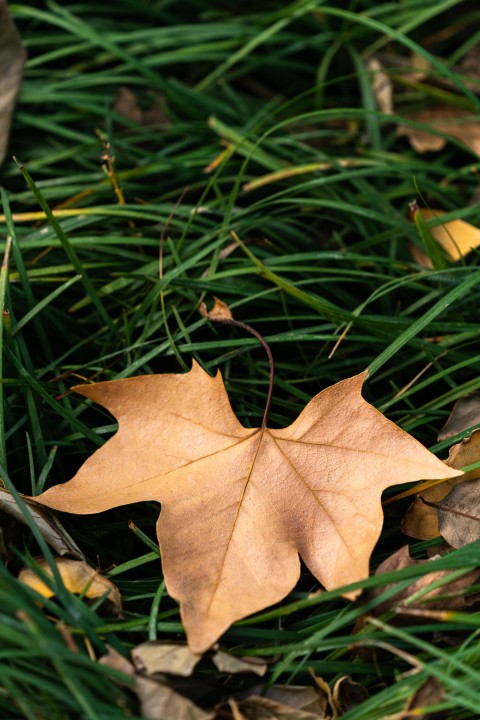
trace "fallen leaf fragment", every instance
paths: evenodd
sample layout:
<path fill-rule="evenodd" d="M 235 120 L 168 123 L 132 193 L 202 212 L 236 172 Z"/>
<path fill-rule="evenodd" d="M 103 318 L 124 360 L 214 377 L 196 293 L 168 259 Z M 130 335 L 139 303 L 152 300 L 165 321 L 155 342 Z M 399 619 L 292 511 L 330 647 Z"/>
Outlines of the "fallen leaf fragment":
<path fill-rule="evenodd" d="M 205 303 L 201 303 L 199 310 L 202 316 L 210 320 L 223 322 L 233 320 L 233 316 L 227 304 L 218 298 L 214 296 L 214 305 L 212 310 L 208 311 Z"/>
<path fill-rule="evenodd" d="M 66 558 L 57 558 L 55 562 L 59 573 L 65 587 L 72 593 L 83 594 L 88 598 L 92 599 L 105 596 L 113 605 L 116 612 L 121 613 L 121 596 L 119 590 L 111 581 L 104 577 L 96 570 L 92 568 L 84 561 L 73 560 Z M 49 598 L 54 596 L 54 592 L 31 568 L 23 568 L 19 574 L 18 579 L 36 591 L 44 597 Z M 50 577 L 53 577 L 52 569 L 46 560 L 36 561 L 42 571 Z"/>
<path fill-rule="evenodd" d="M 430 589 L 433 584 L 452 575 L 450 570 L 434 570 L 424 574 L 377 606 L 373 609 L 376 616 L 393 609 L 401 611 L 402 607 L 423 610 L 427 612 L 434 610 L 449 611 L 467 611 L 470 607 L 465 598 L 466 591 L 480 579 L 480 570 L 474 570 L 466 573 L 460 577 Z M 384 561 L 377 569 L 375 574 L 379 575 L 410 567 L 428 564 L 432 560 L 416 560 L 410 557 L 409 546 L 404 546 Z M 374 598 L 381 596 L 386 590 L 395 588 L 395 583 L 372 589 L 369 597 Z"/>
<path fill-rule="evenodd" d="M 312 712 L 295 707 L 261 696 L 252 696 L 248 698 L 240 701 L 230 700 L 229 703 L 233 713 L 234 720 L 323 720 L 325 715 Z"/>
<path fill-rule="evenodd" d="M 267 664 L 259 658 L 253 657 L 236 657 L 223 651 L 218 651 L 212 656 L 212 661 L 216 667 L 220 672 L 224 672 L 232 674 L 243 673 L 253 673 L 261 677 L 265 675 L 267 668 Z"/>
<path fill-rule="evenodd" d="M 84 560 L 84 555 L 59 521 L 49 510 L 42 506 L 36 504 L 33 499 L 21 496 L 23 501 L 27 506 L 34 522 L 44 538 L 53 549 L 61 556 L 66 556 L 80 560 Z M 27 524 L 24 516 L 12 495 L 4 488 L 0 488 L 0 510 L 8 514 L 23 524 Z"/>
<path fill-rule="evenodd" d="M 333 688 L 332 695 L 333 704 L 336 711 L 335 717 L 339 717 L 345 713 L 353 709 L 369 698 L 369 693 L 366 688 L 348 676 L 343 676 L 336 681 Z"/>
<path fill-rule="evenodd" d="M 5 157 L 11 119 L 17 94 L 20 86 L 26 54 L 9 13 L 5 0 L 0 0 L 0 165 Z"/>
<path fill-rule="evenodd" d="M 478 155 L 480 155 L 480 120 L 477 116 L 467 111 L 446 105 L 440 105 L 407 115 L 405 119 L 424 124 L 445 135 L 460 141 Z M 438 151 L 444 148 L 448 138 L 443 137 L 406 124 L 397 126 L 397 136 L 406 136 L 414 150 L 420 153 L 431 151 Z"/>
<path fill-rule="evenodd" d="M 169 118 L 165 108 L 165 100 L 162 96 L 158 96 L 156 101 L 148 110 L 143 110 L 140 106 L 137 96 L 126 86 L 122 86 L 118 91 L 114 99 L 113 108 L 115 112 L 129 120 L 140 125 L 148 126 L 158 124 L 169 124 Z"/>
<path fill-rule="evenodd" d="M 439 442 L 447 439 L 459 433 L 469 429 L 472 426 L 480 423 L 480 393 L 475 393 L 471 395 L 463 397 L 456 401 L 450 414 L 445 424 L 439 432 L 438 437 Z"/>
<path fill-rule="evenodd" d="M 143 677 L 136 672 L 132 664 L 111 647 L 109 647 L 108 654 L 100 658 L 99 662 L 133 679 L 133 689 L 140 701 L 142 715 L 150 720 L 213 720 L 215 713 L 204 711 L 187 698 L 177 693 L 164 683 L 148 677 Z"/>
<path fill-rule="evenodd" d="M 393 114 L 393 84 L 390 76 L 385 72 L 385 68 L 377 57 L 373 56 L 366 61 L 367 67 L 371 74 L 372 89 L 378 108 L 382 113 L 389 114 Z"/>
<path fill-rule="evenodd" d="M 179 675 L 183 677 L 187 677 L 191 675 L 202 656 L 194 653 L 185 645 L 171 644 L 153 641 L 149 641 L 141 644 L 132 649 L 131 654 L 134 665 L 137 671 L 150 675 L 154 673 L 163 673 Z"/>
<path fill-rule="evenodd" d="M 474 249 L 480 246 L 480 229 L 462 220 L 454 220 L 430 228 L 430 231 L 435 239 L 444 250 L 451 261 L 457 261 L 463 258 Z M 445 213 L 441 211 L 422 209 L 421 212 L 423 217 L 427 220 L 434 218 L 440 218 Z"/>
<path fill-rule="evenodd" d="M 480 476 L 476 479 L 457 485 L 435 508 L 438 514 L 439 530 L 443 538 L 454 548 L 458 548 L 480 539 Z M 476 470 L 479 475 L 480 470 Z"/>
<path fill-rule="evenodd" d="M 425 540 L 433 539 L 440 536 L 437 513 L 434 507 L 426 504 L 421 498 L 431 503 L 439 503 L 448 495 L 453 488 L 459 484 L 473 480 L 480 476 L 480 470 L 473 470 L 456 477 L 447 479 L 421 492 L 421 497 L 417 497 L 408 509 L 401 526 L 402 532 L 412 537 Z M 480 461 L 480 430 L 476 430 L 470 436 L 451 448 L 446 464 L 452 468 L 459 468 L 466 467 Z"/>
<path fill-rule="evenodd" d="M 427 712 L 429 708 L 440 703 L 444 700 L 444 688 L 438 679 L 434 677 L 429 677 L 420 687 L 408 701 L 406 706 L 399 720 L 414 720 L 417 718 L 427 716 L 429 720 L 449 720 L 449 711 Z"/>
<path fill-rule="evenodd" d="M 193 653 L 206 651 L 233 622 L 279 601 L 295 587 L 300 571 L 299 554 L 316 578 L 329 590 L 368 577 L 370 556 L 382 528 L 381 494 L 386 487 L 419 480 L 458 475 L 364 400 L 360 392 L 367 373 L 362 373 L 325 389 L 312 399 L 291 426 L 283 429 L 244 428 L 233 413 L 219 372 L 213 379 L 196 362 L 189 373 L 143 376 L 76 387 L 77 392 L 107 408 L 119 421 L 119 431 L 88 459 L 71 481 L 48 490 L 34 500 L 55 509 L 80 514 L 100 512 L 121 505 L 147 500 L 161 501 L 162 507 L 157 529 L 167 590 L 181 605 L 181 615 Z"/>

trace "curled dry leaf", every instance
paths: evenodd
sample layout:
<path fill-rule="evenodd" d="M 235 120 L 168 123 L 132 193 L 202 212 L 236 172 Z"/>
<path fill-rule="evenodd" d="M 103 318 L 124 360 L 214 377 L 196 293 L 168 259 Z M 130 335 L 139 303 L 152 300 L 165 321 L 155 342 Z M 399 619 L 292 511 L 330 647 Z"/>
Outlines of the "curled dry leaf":
<path fill-rule="evenodd" d="M 203 317 L 213 321 L 218 321 L 222 322 L 226 321 L 233 320 L 233 316 L 227 304 L 218 298 L 214 296 L 214 305 L 212 310 L 208 311 L 205 303 L 201 303 L 199 310 Z"/>
<path fill-rule="evenodd" d="M 480 121 L 478 117 L 470 112 L 446 105 L 440 105 L 404 116 L 409 120 L 427 125 L 436 131 L 460 141 L 478 155 L 480 155 Z M 438 151 L 444 148 L 448 138 L 405 124 L 397 127 L 397 135 L 407 137 L 413 149 L 420 153 L 431 151 Z"/>
<path fill-rule="evenodd" d="M 353 709 L 369 698 L 369 692 L 365 687 L 357 682 L 353 681 L 351 677 L 347 676 L 343 676 L 336 681 L 333 688 L 332 695 L 332 699 L 335 710 L 335 717 L 340 717 L 345 713 Z"/>
<path fill-rule="evenodd" d="M 154 720 L 213 720 L 215 713 L 204 711 L 187 698 L 174 691 L 166 684 L 152 678 L 144 677 L 137 673 L 130 662 L 110 646 L 107 654 L 98 661 L 104 665 L 124 674 L 133 680 L 133 689 L 140 701 L 142 716 Z M 127 683 L 130 688 L 131 683 Z"/>
<path fill-rule="evenodd" d="M 318 393 L 289 427 L 282 429 L 244 428 L 233 413 L 219 372 L 213 379 L 195 363 L 189 373 L 144 376 L 77 387 L 77 392 L 107 408 L 119 421 L 119 431 L 87 460 L 73 479 L 36 497 L 35 501 L 59 510 L 82 514 L 99 512 L 121 505 L 150 499 L 163 504 L 157 529 L 168 594 L 180 601 L 181 615 L 192 651 L 206 651 L 233 622 L 279 601 L 294 588 L 300 573 L 299 553 L 313 574 L 328 590 L 368 577 L 370 556 L 382 528 L 381 494 L 386 487 L 419 480 L 458 475 L 364 400 L 360 392 L 367 373 L 347 379 Z"/>
<path fill-rule="evenodd" d="M 88 598 L 92 599 L 105 596 L 113 605 L 116 612 L 121 613 L 121 596 L 119 590 L 113 583 L 83 561 L 72 560 L 65 558 L 57 558 L 55 562 L 62 581 L 66 588 L 72 593 L 83 594 Z M 44 597 L 49 598 L 54 595 L 54 591 L 30 568 L 24 568 L 18 576 L 19 580 L 35 590 Z M 47 576 L 53 577 L 52 569 L 46 560 L 40 560 L 37 564 Z"/>
<path fill-rule="evenodd" d="M 19 36 L 9 14 L 5 0 L 0 0 L 0 165 L 4 159 L 6 150 L 11 119 L 17 94 L 20 86 L 26 54 L 21 44 Z"/>
<path fill-rule="evenodd" d="M 49 510 L 42 506 L 36 504 L 32 499 L 22 496 L 22 500 L 27 506 L 34 522 L 44 538 L 53 549 L 61 556 L 66 556 L 80 560 L 85 560 L 84 555 L 59 521 Z M 12 495 L 4 488 L 0 488 L 0 510 L 8 514 L 25 525 L 26 521 L 24 516 Z"/>
<path fill-rule="evenodd" d="M 180 675 L 178 676 L 187 677 L 191 675 L 202 656 L 194 653 L 185 645 L 171 644 L 153 641 L 149 641 L 141 644 L 134 648 L 131 652 L 133 662 L 137 671 L 150 675 L 154 673 L 162 673 Z"/>
<path fill-rule="evenodd" d="M 446 480 L 427 489 L 423 490 L 410 506 L 402 522 L 402 530 L 405 534 L 419 539 L 428 540 L 440 536 L 437 513 L 434 507 L 426 504 L 421 498 L 431 503 L 439 503 L 449 494 L 454 487 L 461 483 L 476 479 L 480 476 L 480 470 L 476 469 Z M 459 469 L 473 464 L 480 461 L 480 430 L 475 430 L 470 437 L 464 439 L 461 443 L 454 445 L 451 449 L 446 463 L 449 467 Z"/>
<path fill-rule="evenodd" d="M 453 611 L 465 611 L 469 609 L 469 605 L 465 599 L 465 592 L 480 579 L 480 570 L 474 570 L 466 573 L 460 577 L 430 589 L 433 584 L 447 578 L 453 573 L 449 570 L 434 570 L 419 577 L 377 606 L 373 609 L 376 616 L 393 609 L 399 611 L 403 606 L 409 609 Z M 410 567 L 428 564 L 432 560 L 416 560 L 411 558 L 408 546 L 404 546 L 384 561 L 377 569 L 375 574 L 379 575 Z M 388 589 L 394 589 L 395 583 L 381 587 L 374 588 L 370 594 L 371 598 L 379 597 Z"/>

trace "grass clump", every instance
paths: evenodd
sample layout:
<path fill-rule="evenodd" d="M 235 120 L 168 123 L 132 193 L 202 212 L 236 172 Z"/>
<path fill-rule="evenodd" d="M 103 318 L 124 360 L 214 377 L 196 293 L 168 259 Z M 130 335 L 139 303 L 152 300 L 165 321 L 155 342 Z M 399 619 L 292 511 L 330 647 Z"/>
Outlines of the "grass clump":
<path fill-rule="evenodd" d="M 472 32 L 480 11 L 466 1 L 384 3 L 299 1 L 287 5 L 220 2 L 215 8 L 200 2 L 81 2 L 64 5 L 43 1 L 9 4 L 29 55 L 9 145 L 24 170 L 8 160 L 2 168 L 2 245 L 11 237 L 10 270 L 3 272 L 2 478 L 18 492 L 38 494 L 46 485 L 66 480 L 115 429 L 110 416 L 73 398 L 68 389 L 83 379 L 100 380 L 189 369 L 192 357 L 211 371 L 221 367 L 236 414 L 246 426 L 260 423 L 268 381 L 268 362 L 255 340 L 207 323 L 198 313 L 199 302 L 219 295 L 242 321 L 253 325 L 269 340 L 278 372 L 271 415 L 276 426 L 289 424 L 312 395 L 333 382 L 371 367 L 367 398 L 441 457 L 461 436 L 436 444 L 436 436 L 456 399 L 478 390 L 480 277 L 477 252 L 457 264 L 444 259 L 431 270 L 416 264 L 408 245 L 422 248 L 422 238 L 406 212 L 412 199 L 477 224 L 478 156 L 459 140 L 450 140 L 440 153 L 417 154 L 396 130 L 409 113 L 443 102 L 478 114 L 478 86 L 460 70 L 461 60 L 479 40 Z M 183 638 L 177 607 L 164 592 L 155 540 L 156 505 L 144 503 L 97 516 L 61 518 L 92 564 L 99 563 L 123 593 L 124 618 L 109 617 L 102 602 L 92 607 L 64 589 L 42 609 L 15 577 L 20 566 L 49 551 L 30 531 L 2 524 L 7 567 L 0 567 L 0 713 L 3 718 L 140 717 L 135 695 L 115 684 L 115 674 L 95 660 L 112 644 L 122 655 L 146 639 Z M 311 596 L 316 584 L 306 571 L 296 591 L 279 607 L 234 625 L 221 642 L 236 653 L 269 659 L 268 683 L 309 684 L 309 667 L 331 683 L 346 673 L 369 689 L 372 697 L 344 715 L 347 720 L 373 720 L 397 715 L 428 676 L 438 678 L 445 689 L 440 708 L 451 718 L 478 717 L 478 613 L 453 613 L 444 621 L 398 627 L 386 616 L 351 635 L 366 604 L 348 605 L 337 592 Z M 393 114 L 378 112 L 367 57 L 384 52 L 409 62 L 429 61 L 428 78 L 411 81 L 401 66 L 388 70 L 395 77 Z M 405 505 L 391 505 L 372 566 L 406 542 L 398 527 Z M 442 556 L 435 567 L 456 572 L 479 566 L 478 544 Z M 203 668 L 207 705 L 249 683 L 244 678 L 230 677 L 219 692 L 213 667 Z M 401 570 L 391 578 L 373 577 L 361 584 L 363 589 L 412 580 L 417 570 Z M 352 653 L 353 643 L 395 648 L 381 660 Z M 435 542 L 414 544 L 411 552 L 421 554 Z M 418 673 L 409 673 L 408 655 L 416 658 Z"/>

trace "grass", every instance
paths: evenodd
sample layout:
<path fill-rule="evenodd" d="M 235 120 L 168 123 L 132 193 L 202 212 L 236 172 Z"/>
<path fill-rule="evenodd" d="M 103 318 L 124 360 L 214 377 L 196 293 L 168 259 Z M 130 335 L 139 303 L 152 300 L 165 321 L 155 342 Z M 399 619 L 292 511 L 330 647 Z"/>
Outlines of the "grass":
<path fill-rule="evenodd" d="M 432 271 L 418 266 L 408 251 L 409 243 L 423 248 L 420 230 L 407 219 L 408 202 L 416 199 L 476 225 L 479 158 L 459 141 L 450 140 L 441 152 L 419 155 L 395 131 L 407 113 L 443 102 L 479 113 L 478 83 L 473 89 L 457 67 L 467 51 L 478 43 L 478 9 L 470 2 L 322 2 L 265 3 L 259 11 L 254 3 L 148 2 L 82 0 L 62 5 L 45 1 L 9 4 L 29 55 L 9 145 L 20 166 L 7 159 L 2 169 L 2 247 L 10 237 L 10 269 L 1 271 L 0 291 L 3 304 L 1 448 L 2 476 L 8 487 L 29 495 L 68 478 L 116 429 L 111 418 L 68 393 L 83 378 L 99 380 L 185 370 L 194 358 L 209 371 L 222 370 L 234 409 L 246 426 L 261 422 L 268 383 L 268 361 L 258 342 L 234 330 L 209 324 L 198 313 L 199 303 L 219 295 L 242 321 L 254 325 L 270 343 L 278 367 L 270 422 L 279 427 L 290 423 L 313 394 L 336 381 L 370 367 L 366 398 L 443 458 L 449 446 L 469 432 L 438 444 L 435 439 L 455 400 L 480 388 L 478 309 L 480 295 L 478 252 L 455 265 L 442 258 Z M 58 596 L 39 608 L 35 594 L 16 580 L 19 568 L 49 551 L 38 530 L 2 522 L 6 566 L 0 566 L 0 717 L 11 718 L 104 718 L 141 717 L 135 694 L 115 683 L 115 673 L 96 661 L 110 643 L 123 655 L 144 639 L 183 639 L 177 607 L 163 588 L 155 534 L 158 505 L 146 503 L 95 516 L 62 516 L 62 522 L 94 566 L 98 564 L 123 592 L 124 617 L 111 617 L 101 601 L 91 607 L 55 582 Z M 305 569 L 296 591 L 279 606 L 234 625 L 221 642 L 236 654 L 264 656 L 269 662 L 267 683 L 310 684 L 309 667 L 331 683 L 345 673 L 368 688 L 372 697 L 342 716 L 347 720 L 374 720 L 397 715 L 427 677 L 439 678 L 446 692 L 441 704 L 448 718 L 478 718 L 479 614 L 453 611 L 444 621 L 401 626 L 385 614 L 352 636 L 358 618 L 375 604 L 365 593 L 393 582 L 409 584 L 426 568 L 417 565 L 380 578 L 373 576 L 359 585 L 365 592 L 359 603 L 349 604 L 336 592 L 311 595 L 318 585 Z M 412 50 L 432 63 L 427 80 L 409 83 L 397 68 L 393 116 L 377 112 L 366 56 L 386 50 L 407 58 Z M 221 676 L 205 658 L 198 671 L 206 688 L 206 706 L 252 683 L 243 676 Z M 372 568 L 407 541 L 398 526 L 407 503 L 388 505 L 384 532 L 372 559 Z M 116 93 L 125 86 L 136 94 L 141 109 L 158 108 L 154 125 L 141 125 L 115 111 Z M 479 567 L 479 543 L 445 555 L 430 566 L 456 573 Z M 99 129 L 114 161 L 115 178 L 102 167 Z M 353 653 L 352 644 L 391 648 L 382 655 Z M 412 543 L 411 552 L 420 558 L 432 543 Z M 416 658 L 418 672 L 412 673 L 407 654 Z"/>

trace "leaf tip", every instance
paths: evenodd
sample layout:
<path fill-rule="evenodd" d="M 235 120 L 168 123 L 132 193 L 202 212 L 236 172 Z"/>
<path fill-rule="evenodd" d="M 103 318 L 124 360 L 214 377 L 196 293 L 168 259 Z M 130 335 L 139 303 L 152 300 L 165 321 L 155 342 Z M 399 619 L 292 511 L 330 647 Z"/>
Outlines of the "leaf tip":
<path fill-rule="evenodd" d="M 227 322 L 233 320 L 233 316 L 227 304 L 218 298 L 214 296 L 214 307 L 208 312 L 206 304 L 202 302 L 199 308 L 200 314 L 211 321 L 222 322 Z"/>

